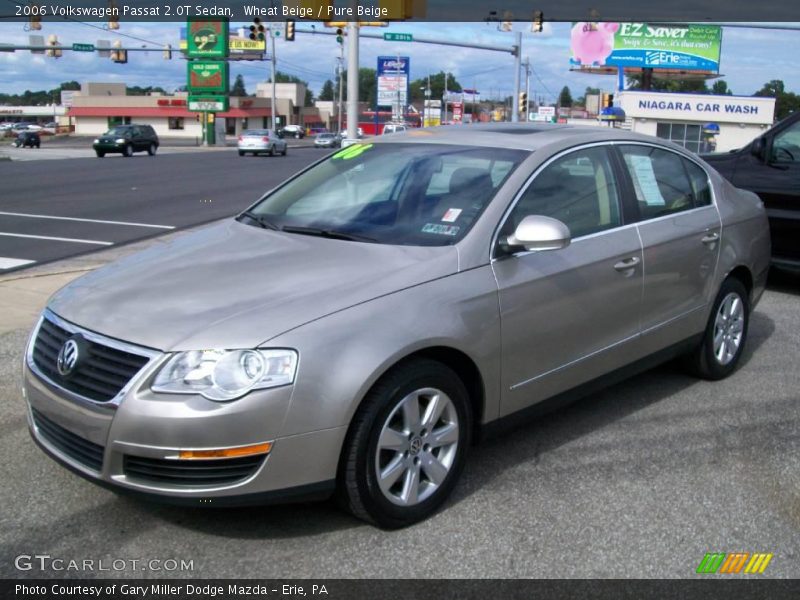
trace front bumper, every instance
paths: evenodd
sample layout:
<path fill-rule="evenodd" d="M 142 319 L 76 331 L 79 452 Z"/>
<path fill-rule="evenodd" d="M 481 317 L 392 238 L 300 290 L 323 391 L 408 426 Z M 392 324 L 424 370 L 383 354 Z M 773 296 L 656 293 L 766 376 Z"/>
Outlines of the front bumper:
<path fill-rule="evenodd" d="M 206 505 L 250 504 L 330 494 L 333 488 L 340 449 L 347 427 L 340 427 L 281 437 L 280 431 L 292 403 L 293 386 L 255 391 L 236 401 L 225 403 L 212 402 L 200 396 L 155 394 L 149 390 L 150 382 L 167 355 L 155 355 L 112 402 L 99 402 L 86 399 L 61 387 L 36 367 L 29 347 L 23 370 L 23 394 L 27 402 L 30 433 L 38 445 L 59 462 L 85 478 L 106 487 L 171 503 Z M 245 459 L 229 458 L 198 460 L 178 459 L 181 450 L 205 450 L 238 447 L 266 442 L 273 442 L 270 452 Z"/>
<path fill-rule="evenodd" d="M 114 143 L 104 143 L 94 143 L 92 148 L 96 151 L 101 151 L 107 153 L 122 153 L 127 145 L 129 145 L 129 142 L 124 143 L 120 144 Z"/>

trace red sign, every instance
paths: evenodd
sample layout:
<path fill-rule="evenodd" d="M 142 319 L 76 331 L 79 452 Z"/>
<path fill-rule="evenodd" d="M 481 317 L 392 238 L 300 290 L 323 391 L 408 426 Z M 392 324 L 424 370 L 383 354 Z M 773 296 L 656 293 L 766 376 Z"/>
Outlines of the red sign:
<path fill-rule="evenodd" d="M 450 105 L 452 106 L 453 120 L 455 122 L 461 122 L 463 118 L 463 102 L 454 102 Z"/>
<path fill-rule="evenodd" d="M 158 99 L 157 102 L 158 106 L 169 106 L 169 100 L 167 99 Z"/>

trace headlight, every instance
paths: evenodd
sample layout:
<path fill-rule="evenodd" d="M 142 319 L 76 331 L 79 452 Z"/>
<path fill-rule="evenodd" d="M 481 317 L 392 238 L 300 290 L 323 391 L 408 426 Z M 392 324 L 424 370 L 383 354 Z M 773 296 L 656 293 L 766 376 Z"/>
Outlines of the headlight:
<path fill-rule="evenodd" d="M 119 144 L 123 144 L 126 143 L 127 140 L 124 138 L 117 138 L 115 141 L 115 143 Z"/>
<path fill-rule="evenodd" d="M 96 138 L 97 139 L 94 139 L 93 143 L 96 144 L 100 142 L 100 140 Z"/>
<path fill-rule="evenodd" d="M 292 349 L 246 350 L 205 350 L 181 352 L 170 358 L 161 368 L 155 378 L 151 387 L 153 392 L 187 394 L 200 394 L 212 401 L 227 401 L 236 399 L 255 389 L 262 389 L 291 384 L 294 380 L 298 359 L 297 353 Z"/>

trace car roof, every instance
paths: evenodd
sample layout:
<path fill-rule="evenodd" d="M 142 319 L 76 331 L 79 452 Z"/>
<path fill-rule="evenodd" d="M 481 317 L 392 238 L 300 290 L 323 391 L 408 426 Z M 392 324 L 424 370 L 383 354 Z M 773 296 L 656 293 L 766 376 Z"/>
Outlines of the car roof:
<path fill-rule="evenodd" d="M 496 147 L 534 151 L 553 144 L 559 144 L 569 141 L 578 144 L 616 140 L 623 141 L 644 141 L 674 147 L 657 138 L 616 128 L 601 126 L 583 126 L 566 124 L 516 123 L 501 122 L 464 125 L 455 125 L 426 128 L 408 128 L 404 131 L 391 136 L 375 138 L 370 142 L 385 144 L 397 143 L 444 144 L 485 147 Z"/>

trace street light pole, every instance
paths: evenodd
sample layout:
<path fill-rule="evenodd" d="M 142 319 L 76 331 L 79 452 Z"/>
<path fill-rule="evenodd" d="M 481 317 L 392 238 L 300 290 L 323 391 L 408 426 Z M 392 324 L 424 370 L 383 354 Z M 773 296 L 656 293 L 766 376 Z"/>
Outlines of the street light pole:
<path fill-rule="evenodd" d="M 337 65 L 338 89 L 338 103 L 337 114 L 338 124 L 337 133 L 341 135 L 342 131 L 343 105 L 343 83 L 344 49 L 343 44 L 341 47 L 341 55 L 338 60 Z"/>
<path fill-rule="evenodd" d="M 272 29 L 272 25 L 270 25 L 268 29 L 268 34 L 271 39 L 272 50 L 271 55 L 271 77 L 272 81 L 271 90 L 271 115 L 272 129 L 277 131 L 277 122 L 276 117 L 277 117 L 276 94 L 276 63 L 275 44 L 275 40 Z"/>
<path fill-rule="evenodd" d="M 520 80 L 521 54 L 522 38 L 522 34 L 519 30 L 516 34 L 516 41 L 514 57 L 514 71 L 515 75 L 514 80 L 514 92 L 512 96 L 512 122 L 519 122 L 519 108 Z"/>
<path fill-rule="evenodd" d="M 347 23 L 348 62 L 347 83 L 348 88 L 347 99 L 347 133 L 346 138 L 353 143 L 358 140 L 358 109 L 359 87 L 359 27 L 357 22 L 351 21 Z"/>

